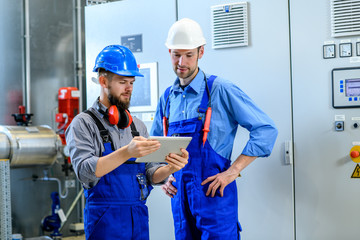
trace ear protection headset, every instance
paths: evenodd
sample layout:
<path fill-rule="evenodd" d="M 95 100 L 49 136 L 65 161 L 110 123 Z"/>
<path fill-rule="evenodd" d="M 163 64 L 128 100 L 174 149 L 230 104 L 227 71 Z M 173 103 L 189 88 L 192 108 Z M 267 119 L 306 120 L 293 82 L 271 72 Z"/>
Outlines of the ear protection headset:
<path fill-rule="evenodd" d="M 111 106 L 105 111 L 102 110 L 99 104 L 99 100 L 98 99 L 97 110 L 107 118 L 110 124 L 115 125 L 117 125 L 120 129 L 124 129 L 130 126 L 133 120 L 131 115 L 126 109 L 124 110 L 118 108 L 117 106 L 113 105 Z"/>

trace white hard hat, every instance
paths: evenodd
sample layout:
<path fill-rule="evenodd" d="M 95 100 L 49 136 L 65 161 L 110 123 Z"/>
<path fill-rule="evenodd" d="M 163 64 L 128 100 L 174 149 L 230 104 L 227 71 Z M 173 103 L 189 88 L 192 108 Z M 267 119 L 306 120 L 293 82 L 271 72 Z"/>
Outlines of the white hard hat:
<path fill-rule="evenodd" d="M 203 35 L 200 25 L 195 21 L 188 18 L 183 18 L 173 24 L 169 30 L 167 39 L 165 44 L 167 48 L 172 49 L 194 49 L 198 47 L 206 44 L 206 41 Z"/>

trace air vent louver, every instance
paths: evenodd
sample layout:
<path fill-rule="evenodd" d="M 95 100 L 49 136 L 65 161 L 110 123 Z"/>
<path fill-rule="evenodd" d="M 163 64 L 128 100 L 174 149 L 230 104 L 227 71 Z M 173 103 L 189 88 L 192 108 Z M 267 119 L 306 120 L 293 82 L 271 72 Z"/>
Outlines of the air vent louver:
<path fill-rule="evenodd" d="M 222 48 L 242 46 L 248 46 L 248 23 L 247 2 L 241 2 L 239 3 L 211 6 L 212 18 L 212 46 L 214 49 L 218 48 Z"/>
<path fill-rule="evenodd" d="M 360 35 L 360 0 L 331 0 L 331 31 L 332 37 L 338 37 L 347 36 Z"/>

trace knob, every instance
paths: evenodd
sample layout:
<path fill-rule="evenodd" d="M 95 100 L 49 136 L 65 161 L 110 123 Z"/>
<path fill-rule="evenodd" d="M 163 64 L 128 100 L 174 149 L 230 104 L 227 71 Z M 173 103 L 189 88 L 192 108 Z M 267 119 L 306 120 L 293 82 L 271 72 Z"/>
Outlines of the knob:
<path fill-rule="evenodd" d="M 358 123 L 354 123 L 353 126 L 354 128 L 358 128 Z"/>
<path fill-rule="evenodd" d="M 356 158 L 360 156 L 360 155 L 359 151 L 351 151 L 350 155 L 352 158 Z"/>

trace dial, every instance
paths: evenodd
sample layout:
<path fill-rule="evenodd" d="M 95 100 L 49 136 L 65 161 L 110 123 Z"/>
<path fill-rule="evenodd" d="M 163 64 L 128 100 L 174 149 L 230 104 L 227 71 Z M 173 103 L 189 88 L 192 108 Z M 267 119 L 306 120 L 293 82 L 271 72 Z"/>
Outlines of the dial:
<path fill-rule="evenodd" d="M 351 57 L 352 55 L 352 43 L 343 43 L 339 45 L 339 52 L 340 57 Z"/>
<path fill-rule="evenodd" d="M 331 44 L 329 45 L 324 45 L 323 48 L 323 58 L 325 59 L 330 58 L 334 58 L 335 56 L 335 44 Z"/>
<path fill-rule="evenodd" d="M 356 45 L 356 55 L 359 56 L 360 56 L 360 42 L 357 42 Z"/>

